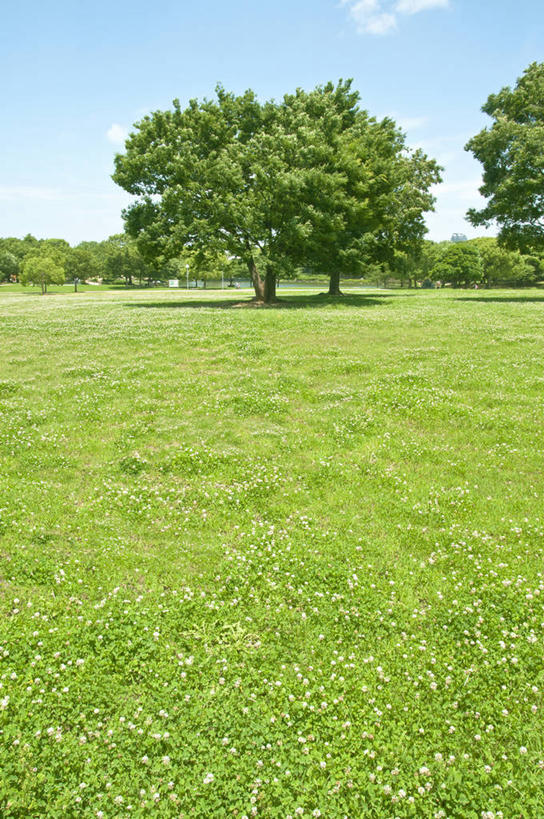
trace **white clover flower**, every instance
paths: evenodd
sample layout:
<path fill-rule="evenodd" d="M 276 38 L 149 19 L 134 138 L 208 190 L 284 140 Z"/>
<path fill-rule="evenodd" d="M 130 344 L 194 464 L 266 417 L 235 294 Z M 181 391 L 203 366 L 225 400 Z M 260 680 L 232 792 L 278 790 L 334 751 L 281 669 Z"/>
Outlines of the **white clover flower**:
<path fill-rule="evenodd" d="M 426 776 L 430 774 L 430 770 L 425 766 L 421 766 L 419 770 L 419 774 L 423 776 Z"/>
<path fill-rule="evenodd" d="M 209 784 L 214 781 L 215 778 L 213 773 L 207 773 L 204 778 L 203 782 L 205 783 L 203 784 Z"/>
<path fill-rule="evenodd" d="M 527 754 L 527 749 L 525 746 L 521 746 L 519 750 L 520 754 L 523 755 Z"/>

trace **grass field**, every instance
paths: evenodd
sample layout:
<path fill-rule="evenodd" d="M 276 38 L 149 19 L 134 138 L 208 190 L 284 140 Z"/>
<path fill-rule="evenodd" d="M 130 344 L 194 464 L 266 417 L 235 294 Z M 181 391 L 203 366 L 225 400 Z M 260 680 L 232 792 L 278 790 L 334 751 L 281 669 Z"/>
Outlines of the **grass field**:
<path fill-rule="evenodd" d="M 282 309 L 237 308 L 239 294 L 113 291 L 45 296 L 5 292 L 0 299 L 0 817 L 12 817 L 350 817 L 449 817 L 453 818 L 544 817 L 544 521 L 543 490 L 544 294 L 536 292 L 371 292 L 337 301 L 291 293 Z"/>

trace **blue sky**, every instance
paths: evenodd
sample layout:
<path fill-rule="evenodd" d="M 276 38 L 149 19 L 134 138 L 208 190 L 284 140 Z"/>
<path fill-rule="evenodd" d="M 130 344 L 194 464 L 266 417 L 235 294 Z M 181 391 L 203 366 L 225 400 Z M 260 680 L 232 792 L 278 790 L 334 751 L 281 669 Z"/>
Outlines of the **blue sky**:
<path fill-rule="evenodd" d="M 467 208 L 479 202 L 480 165 L 462 149 L 467 140 L 489 121 L 479 110 L 489 94 L 513 83 L 531 61 L 544 61 L 544 5 L 541 0 L 247 0 L 156 0 L 153 4 L 139 0 L 47 0 L 4 0 L 0 36 L 0 236 L 31 234 L 68 239 L 72 244 L 85 239 L 101 239 L 122 229 L 121 210 L 129 198 L 110 181 L 114 153 L 121 150 L 125 132 L 148 111 L 169 107 L 172 99 L 211 96 L 217 82 L 238 93 L 251 86 L 262 98 L 280 97 L 297 87 L 311 88 L 330 80 L 352 77 L 366 109 L 378 117 L 392 115 L 407 131 L 409 144 L 422 147 L 445 167 L 444 182 L 437 190 L 436 213 L 428 216 L 429 237 L 440 241 L 455 232 L 477 235 L 463 219 Z"/>

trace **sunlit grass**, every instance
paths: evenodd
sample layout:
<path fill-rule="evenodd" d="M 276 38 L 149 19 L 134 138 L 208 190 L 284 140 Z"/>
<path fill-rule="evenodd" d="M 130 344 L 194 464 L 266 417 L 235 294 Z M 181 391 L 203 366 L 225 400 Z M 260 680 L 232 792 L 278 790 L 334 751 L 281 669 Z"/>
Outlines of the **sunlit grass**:
<path fill-rule="evenodd" d="M 154 291 L 101 291 L 42 297 L 0 291 L 0 811 L 2 817 L 104 816 L 225 817 L 534 817 L 544 815 L 542 724 L 544 592 L 542 507 L 544 294 L 537 291 L 351 293 L 344 300 L 287 292 L 279 310 L 238 307 L 250 292 Z"/>

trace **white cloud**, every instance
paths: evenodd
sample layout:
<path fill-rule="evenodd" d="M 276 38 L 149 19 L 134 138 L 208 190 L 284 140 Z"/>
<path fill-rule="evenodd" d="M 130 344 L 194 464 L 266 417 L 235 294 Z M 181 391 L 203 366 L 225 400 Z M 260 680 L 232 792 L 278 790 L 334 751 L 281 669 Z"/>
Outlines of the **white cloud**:
<path fill-rule="evenodd" d="M 384 34 L 396 27 L 396 15 L 387 11 L 383 11 L 381 0 L 342 0 L 342 4 L 348 6 L 351 19 L 355 22 L 358 31 L 362 33 L 368 33 L 378 35 Z"/>
<path fill-rule="evenodd" d="M 378 35 L 382 35 L 396 28 L 397 23 L 395 15 L 390 13 L 381 13 L 370 17 L 365 24 L 364 29 L 367 33 Z"/>
<path fill-rule="evenodd" d="M 398 0 L 395 7 L 397 12 L 403 14 L 414 14 L 426 10 L 437 8 L 446 8 L 449 4 L 449 0 Z"/>
<path fill-rule="evenodd" d="M 348 7 L 350 17 L 354 21 L 359 32 L 377 35 L 382 35 L 397 29 L 398 15 L 412 15 L 427 10 L 438 8 L 447 8 L 450 0 L 395 0 L 356 0 L 341 0 L 341 4 Z"/>
<path fill-rule="evenodd" d="M 106 134 L 107 138 L 112 144 L 117 145 L 124 145 L 126 139 L 128 135 L 128 130 L 120 124 L 114 123 L 109 129 Z"/>

